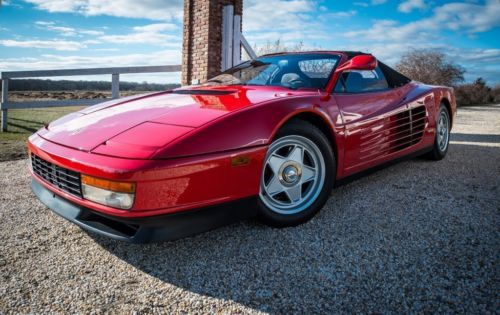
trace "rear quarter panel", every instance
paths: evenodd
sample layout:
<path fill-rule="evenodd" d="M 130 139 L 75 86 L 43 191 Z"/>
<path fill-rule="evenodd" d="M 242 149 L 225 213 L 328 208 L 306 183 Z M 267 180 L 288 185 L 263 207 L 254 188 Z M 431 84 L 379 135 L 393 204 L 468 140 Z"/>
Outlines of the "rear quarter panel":
<path fill-rule="evenodd" d="M 339 170 L 338 178 L 343 178 L 411 153 L 431 146 L 435 137 L 436 97 L 433 87 L 413 82 L 403 87 L 399 88 L 394 92 L 400 93 L 399 99 L 387 101 L 386 105 L 379 106 L 378 110 L 368 111 L 369 114 L 363 115 L 363 111 L 358 111 L 358 116 L 354 121 L 345 120 L 346 143 L 344 155 L 344 168 Z M 398 146 L 403 142 L 410 142 L 411 138 L 406 137 L 399 140 L 397 139 L 406 135 L 394 123 L 401 121 L 400 115 L 422 106 L 426 108 L 424 131 L 420 141 L 409 146 Z M 365 98 L 366 106 L 370 106 L 370 98 Z M 351 99 L 343 99 L 345 103 Z M 350 101 L 356 101 L 355 97 Z"/>

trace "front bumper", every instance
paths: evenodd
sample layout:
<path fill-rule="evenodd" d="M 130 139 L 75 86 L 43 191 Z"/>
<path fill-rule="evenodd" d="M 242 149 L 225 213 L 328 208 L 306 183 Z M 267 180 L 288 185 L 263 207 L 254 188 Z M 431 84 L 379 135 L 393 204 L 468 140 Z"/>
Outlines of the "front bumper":
<path fill-rule="evenodd" d="M 200 209 L 150 217 L 128 218 L 116 217 L 97 212 L 72 202 L 52 192 L 34 178 L 31 184 L 32 190 L 39 200 L 60 216 L 76 224 L 87 231 L 115 239 L 132 243 L 144 243 L 160 241 L 173 240 L 203 232 L 244 219 L 256 216 L 256 197 L 250 197 L 215 206 L 208 207 Z"/>
<path fill-rule="evenodd" d="M 117 209 L 102 205 L 65 192 L 49 184 L 32 172 L 33 177 L 41 182 L 46 189 L 83 208 L 87 208 L 102 215 L 127 219 L 158 216 L 192 210 L 234 201 L 257 195 L 259 191 L 261 169 L 267 147 L 258 147 L 198 156 L 178 158 L 163 160 L 138 160 L 112 157 L 90 153 L 69 148 L 53 143 L 35 134 L 30 137 L 28 145 L 30 154 L 34 154 L 44 160 L 57 166 L 79 173 L 109 180 L 131 182 L 136 183 L 136 192 L 134 204 L 130 210 Z M 247 156 L 249 163 L 241 166 L 236 166 L 232 164 L 233 159 Z"/>

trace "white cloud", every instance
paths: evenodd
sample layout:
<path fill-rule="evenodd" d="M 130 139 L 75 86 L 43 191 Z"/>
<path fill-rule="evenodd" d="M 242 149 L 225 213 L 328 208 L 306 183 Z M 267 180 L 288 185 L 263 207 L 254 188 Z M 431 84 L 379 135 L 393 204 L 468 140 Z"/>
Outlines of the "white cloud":
<path fill-rule="evenodd" d="M 4 1 L 0 1 L 0 8 L 3 4 L 3 6 L 10 6 L 18 8 L 24 8 L 18 3 L 13 3 L 9 0 L 2 0 Z"/>
<path fill-rule="evenodd" d="M 82 42 L 86 45 L 95 45 L 103 43 L 99 40 L 93 39 L 88 39 L 90 40 L 85 40 Z"/>
<path fill-rule="evenodd" d="M 37 21 L 36 23 L 35 21 L 35 26 L 40 29 L 45 29 L 50 31 L 54 31 L 59 33 L 63 36 L 76 36 L 77 34 L 75 29 L 70 27 L 68 27 L 56 26 L 54 22 Z"/>
<path fill-rule="evenodd" d="M 360 1 L 352 3 L 357 6 L 366 7 L 370 6 L 371 5 L 379 5 L 383 4 L 387 2 L 387 0 L 372 0 L 368 2 L 362 2 Z"/>
<path fill-rule="evenodd" d="M 426 5 L 423 0 L 406 0 L 399 4 L 398 9 L 400 12 L 409 13 L 415 9 L 425 9 L 426 7 Z"/>
<path fill-rule="evenodd" d="M 467 29 L 469 34 L 470 33 L 484 32 L 496 27 L 500 27 L 500 1 L 496 0 L 487 0 L 485 5 L 481 5 L 470 3 L 449 3 L 435 9 L 435 19 L 444 25 L 447 29 L 454 30 Z"/>
<path fill-rule="evenodd" d="M 411 40 L 414 42 L 418 40 L 423 41 L 434 39 L 438 36 L 440 31 L 448 30 L 457 31 L 462 31 L 468 34 L 484 32 L 500 26 L 500 2 L 496 0 L 488 0 L 485 5 L 481 5 L 470 3 L 449 3 L 435 8 L 431 17 L 403 24 L 397 22 L 392 20 L 379 20 L 375 21 L 371 28 L 357 31 L 349 31 L 344 34 L 346 37 L 359 39 L 361 37 L 371 41 L 394 41 Z"/>
<path fill-rule="evenodd" d="M 318 8 L 316 3 L 308 0 L 294 0 L 290 1 L 280 0 L 269 0 L 265 1 L 259 0 L 249 0 L 245 2 L 243 23 L 244 31 L 251 31 L 274 30 L 278 29 L 284 31 L 297 30 L 301 30 L 310 26 L 312 19 L 311 13 L 315 13 Z"/>
<path fill-rule="evenodd" d="M 91 30 L 78 30 L 78 33 L 81 34 L 85 35 L 94 36 L 103 35 L 104 33 L 103 31 Z"/>
<path fill-rule="evenodd" d="M 62 26 L 58 25 L 54 22 L 50 21 L 38 21 L 34 23 L 37 28 L 56 32 L 65 37 L 84 36 L 92 36 L 96 38 L 84 40 L 82 44 L 91 45 L 106 43 L 119 44 L 149 44 L 166 47 L 176 47 L 181 48 L 182 39 L 179 34 L 172 34 L 172 32 L 178 30 L 179 28 L 176 24 L 170 23 L 156 23 L 133 27 L 130 33 L 117 35 L 111 34 L 105 34 L 105 32 L 101 30 L 78 29 L 70 27 Z M 170 34 L 164 32 L 171 32 Z"/>
<path fill-rule="evenodd" d="M 331 12 L 323 14 L 322 14 L 318 17 L 323 20 L 335 19 L 342 18 L 346 18 L 351 17 L 357 15 L 357 11 L 355 10 L 351 10 L 349 11 L 345 11 Z"/>
<path fill-rule="evenodd" d="M 139 26 L 133 27 L 133 30 L 139 32 L 150 33 L 155 32 L 153 33 L 164 31 L 172 31 L 178 29 L 177 25 L 170 23 L 155 23 L 157 24 L 152 24 L 141 26 Z"/>
<path fill-rule="evenodd" d="M 158 23 L 133 27 L 132 32 L 128 34 L 120 35 L 104 35 L 99 37 L 99 40 L 109 43 L 122 44 L 150 44 L 167 47 L 178 47 L 180 50 L 182 41 L 180 35 L 166 34 L 162 31 L 171 31 L 178 28 L 175 24 L 165 23 Z"/>
<path fill-rule="evenodd" d="M 306 0 L 269 0 L 265 1 L 259 0 L 246 0 L 244 6 L 243 31 L 247 39 L 253 44 L 263 44 L 267 42 L 273 42 L 279 39 L 286 45 L 293 42 L 293 44 L 304 41 L 316 41 L 321 42 L 330 38 L 329 32 L 325 31 L 325 24 L 317 17 L 318 11 L 323 15 L 329 14 L 325 6 L 322 10 L 318 1 Z"/>
<path fill-rule="evenodd" d="M 15 40 L 0 40 L 0 45 L 7 47 L 33 48 L 50 49 L 60 51 L 76 51 L 86 47 L 84 44 L 77 42 L 73 41 L 53 40 L 27 40 L 23 41 Z"/>
<path fill-rule="evenodd" d="M 32 0 L 24 0 L 35 5 L 36 8 L 42 10 L 50 12 L 65 12 L 76 13 L 88 16 L 94 16 L 103 15 L 133 18 L 144 18 L 154 20 L 182 19 L 183 5 L 183 0 L 143 0 L 139 1 L 123 0 Z"/>
<path fill-rule="evenodd" d="M 70 37 L 81 35 L 86 35 L 95 36 L 102 35 L 105 33 L 102 31 L 92 30 L 80 29 L 76 29 L 72 27 L 62 26 L 56 25 L 56 23 L 51 21 L 36 21 L 35 26 L 40 29 L 43 29 L 56 32 L 63 36 Z"/>

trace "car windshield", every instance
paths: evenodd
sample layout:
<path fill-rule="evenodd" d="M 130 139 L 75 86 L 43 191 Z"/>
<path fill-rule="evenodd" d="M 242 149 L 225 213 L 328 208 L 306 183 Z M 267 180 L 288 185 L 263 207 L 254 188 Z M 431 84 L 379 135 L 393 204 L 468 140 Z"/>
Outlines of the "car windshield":
<path fill-rule="evenodd" d="M 248 85 L 271 86 L 280 86 L 292 89 L 306 88 L 325 89 L 331 74 L 340 58 L 338 55 L 328 54 L 291 54 L 289 55 L 282 55 L 266 56 L 242 63 L 205 82 L 202 86 L 225 85 Z"/>

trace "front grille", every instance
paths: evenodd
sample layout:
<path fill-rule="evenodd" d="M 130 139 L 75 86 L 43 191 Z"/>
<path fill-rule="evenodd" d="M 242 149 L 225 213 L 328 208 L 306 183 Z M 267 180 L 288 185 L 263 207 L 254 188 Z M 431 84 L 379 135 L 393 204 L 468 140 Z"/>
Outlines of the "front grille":
<path fill-rule="evenodd" d="M 40 177 L 53 186 L 72 195 L 82 198 L 81 182 L 80 173 L 72 171 L 49 162 L 42 159 L 34 154 L 32 154 L 31 159 L 33 172 Z"/>

